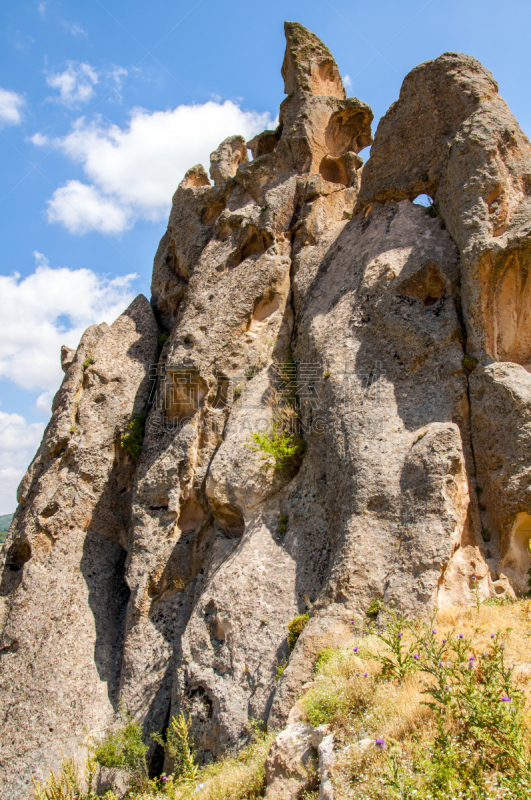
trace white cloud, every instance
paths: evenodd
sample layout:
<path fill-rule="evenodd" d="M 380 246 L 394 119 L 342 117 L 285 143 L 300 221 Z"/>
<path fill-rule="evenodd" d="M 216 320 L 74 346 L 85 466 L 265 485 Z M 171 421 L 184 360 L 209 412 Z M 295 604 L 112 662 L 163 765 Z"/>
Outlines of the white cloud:
<path fill-rule="evenodd" d="M 34 456 L 43 434 L 45 423 L 28 423 L 21 415 L 14 413 L 10 414 L 0 411 L 0 514 L 12 513 L 16 507 L 16 489 L 29 463 Z"/>
<path fill-rule="evenodd" d="M 343 83 L 347 91 L 351 90 L 353 85 L 352 80 L 349 75 L 345 75 L 343 78 Z"/>
<path fill-rule="evenodd" d="M 38 11 L 41 18 L 42 19 L 44 19 L 46 14 L 46 10 L 47 4 L 46 0 L 42 1 L 44 2 L 39 2 L 38 5 Z"/>
<path fill-rule="evenodd" d="M 21 110 L 25 103 L 23 97 L 15 92 L 0 88 L 0 127 L 3 125 L 18 125 L 21 121 Z"/>
<path fill-rule="evenodd" d="M 85 233 L 94 229 L 106 234 L 113 233 L 119 233 L 131 226 L 131 215 L 114 200 L 101 194 L 99 190 L 93 186 L 87 185 L 75 180 L 71 180 L 55 191 L 52 197 L 48 202 L 47 215 L 49 222 L 60 222 L 72 233 Z"/>
<path fill-rule="evenodd" d="M 129 227 L 138 219 L 160 220 L 167 216 L 174 191 L 187 170 L 196 163 L 203 163 L 208 170 L 210 153 L 229 135 L 240 134 L 248 139 L 274 123 L 269 114 L 243 110 L 232 101 L 218 102 L 210 101 L 201 105 L 182 105 L 172 110 L 151 112 L 135 108 L 127 126 L 123 128 L 113 124 L 105 124 L 100 120 L 89 124 L 80 118 L 67 138 L 52 142 L 74 161 L 82 165 L 90 184 L 70 180 L 55 192 L 48 205 L 48 219 L 52 222 L 60 222 L 73 233 L 83 233 L 89 229 L 87 222 L 101 232 L 116 233 Z M 38 146 L 50 142 L 39 133 L 31 140 Z M 84 220 L 74 220 L 73 208 L 78 209 Z"/>
<path fill-rule="evenodd" d="M 94 85 L 98 83 L 99 76 L 95 69 L 89 64 L 83 62 L 77 63 L 69 60 L 66 71 L 55 73 L 51 73 L 47 76 L 46 81 L 47 85 L 58 90 L 60 94 L 58 98 L 54 98 L 59 102 L 69 107 L 74 107 L 87 102 L 94 96 Z"/>
<path fill-rule="evenodd" d="M 62 377 L 59 358 L 61 344 L 76 347 L 84 330 L 91 324 L 104 321 L 111 323 L 118 317 L 132 300 L 131 283 L 136 276 L 130 275 L 109 279 L 88 269 L 51 268 L 42 254 L 36 253 L 37 269 L 22 280 L 19 275 L 0 276 L 0 295 L 2 299 L 2 325 L 0 333 L 0 376 L 13 381 L 31 392 L 55 392 Z"/>
<path fill-rule="evenodd" d="M 130 288 L 135 274 L 109 279 L 87 269 L 51 268 L 46 258 L 40 253 L 35 253 L 37 267 L 33 273 L 24 278 L 17 274 L 0 277 L 0 296 L 2 300 L 2 325 L 0 329 L 0 376 L 8 389 L 9 381 L 27 390 L 28 407 L 46 417 L 50 413 L 51 403 L 63 377 L 60 365 L 60 348 L 63 343 L 75 349 L 83 332 L 89 325 L 105 321 L 112 324 L 134 298 Z M 16 507 L 15 491 L 28 464 L 34 456 L 45 426 L 44 422 L 28 423 L 21 414 L 9 414 L 0 410 L 0 514 L 9 513 Z"/>

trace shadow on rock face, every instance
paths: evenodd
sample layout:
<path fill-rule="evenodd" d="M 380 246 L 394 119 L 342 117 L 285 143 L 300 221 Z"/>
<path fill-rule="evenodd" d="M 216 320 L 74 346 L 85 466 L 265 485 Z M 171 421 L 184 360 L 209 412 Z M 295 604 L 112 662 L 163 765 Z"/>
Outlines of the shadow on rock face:
<path fill-rule="evenodd" d="M 118 710 L 118 693 L 122 655 L 125 618 L 130 592 L 125 579 L 125 564 L 127 553 L 120 545 L 101 535 L 89 532 L 85 539 L 80 567 L 88 588 L 88 602 L 94 617 L 96 636 L 94 651 L 94 660 L 100 680 L 106 682 L 109 699 L 115 710 Z"/>

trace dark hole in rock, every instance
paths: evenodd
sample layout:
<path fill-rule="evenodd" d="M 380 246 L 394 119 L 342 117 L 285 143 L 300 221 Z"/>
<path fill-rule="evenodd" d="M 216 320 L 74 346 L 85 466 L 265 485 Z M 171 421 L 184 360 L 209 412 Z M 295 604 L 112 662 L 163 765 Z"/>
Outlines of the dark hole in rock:
<path fill-rule="evenodd" d="M 23 576 L 23 567 L 31 558 L 32 554 L 30 546 L 26 541 L 21 540 L 17 540 L 9 547 L 6 558 L 5 566 L 0 585 L 0 596 L 6 596 L 12 593 L 18 586 L 22 580 Z"/>
<path fill-rule="evenodd" d="M 273 236 L 268 230 L 258 230 L 252 225 L 247 227 L 244 233 L 244 241 L 234 255 L 232 262 L 234 268 L 250 257 L 264 253 L 274 242 Z"/>
<path fill-rule="evenodd" d="M 41 513 L 42 518 L 48 518 L 54 515 L 59 509 L 59 504 L 55 501 L 50 502 Z"/>

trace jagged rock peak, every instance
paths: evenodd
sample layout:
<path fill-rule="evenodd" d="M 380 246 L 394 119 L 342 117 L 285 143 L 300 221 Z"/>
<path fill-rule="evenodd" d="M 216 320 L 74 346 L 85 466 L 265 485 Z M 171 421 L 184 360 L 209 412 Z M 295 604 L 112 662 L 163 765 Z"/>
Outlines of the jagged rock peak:
<path fill-rule="evenodd" d="M 300 90 L 316 95 L 335 97 L 339 99 L 346 99 L 346 92 L 337 65 L 331 53 L 316 35 L 312 33 L 299 23 L 286 21 L 284 25 L 287 44 L 281 72 L 284 79 L 285 91 L 288 95 Z"/>

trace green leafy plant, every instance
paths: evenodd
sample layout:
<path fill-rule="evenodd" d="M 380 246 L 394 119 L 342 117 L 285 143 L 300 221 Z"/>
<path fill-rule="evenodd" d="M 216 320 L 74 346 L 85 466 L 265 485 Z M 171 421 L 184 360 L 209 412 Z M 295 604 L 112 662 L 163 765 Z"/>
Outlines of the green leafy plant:
<path fill-rule="evenodd" d="M 34 795 L 34 800 L 92 800 L 98 797 L 94 790 L 98 766 L 95 758 L 91 757 L 85 761 L 85 767 L 82 776 L 73 758 L 65 759 L 57 773 L 51 772 L 45 783 L 41 785 L 39 781 L 33 779 Z M 117 800 L 111 791 L 106 794 L 107 800 Z"/>
<path fill-rule="evenodd" d="M 253 444 L 247 442 L 246 446 L 255 452 L 260 453 L 259 458 L 263 463 L 263 468 L 267 470 L 272 468 L 279 471 L 287 469 L 294 469 L 299 466 L 305 451 L 305 443 L 287 430 L 282 429 L 280 424 L 274 419 L 271 424 L 271 432 L 258 431 L 249 434 Z"/>
<path fill-rule="evenodd" d="M 167 340 L 169 335 L 168 333 L 164 332 L 158 335 L 158 343 L 159 347 L 162 347 Z"/>
<path fill-rule="evenodd" d="M 83 369 L 84 370 L 85 370 L 90 366 L 96 363 L 94 357 L 90 356 L 84 360 L 84 361 L 82 365 Z"/>
<path fill-rule="evenodd" d="M 504 648 L 499 634 L 492 634 L 492 644 L 486 652 L 476 655 L 466 637 L 453 634 L 439 642 L 435 630 L 426 630 L 421 670 L 430 677 L 423 691 L 430 698 L 424 702 L 434 711 L 438 732 L 432 756 L 435 768 L 428 782 L 428 788 L 451 790 L 455 792 L 471 783 L 480 791 L 485 791 L 487 770 L 495 770 L 498 784 L 512 798 L 527 798 L 531 790 L 531 747 L 525 723 L 525 694 L 515 687 L 512 676 L 514 667 L 506 666 Z"/>
<path fill-rule="evenodd" d="M 182 711 L 177 718 L 173 717 L 165 738 L 158 734 L 152 734 L 152 738 L 165 749 L 166 753 L 173 763 L 176 780 L 192 783 L 196 781 L 199 772 L 199 768 L 196 762 L 190 733 L 191 725 L 191 717 L 187 719 Z"/>
<path fill-rule="evenodd" d="M 121 447 L 125 449 L 133 459 L 137 459 L 141 453 L 145 430 L 145 426 L 147 414 L 144 412 L 132 416 L 127 426 L 127 431 L 121 436 Z"/>
<path fill-rule="evenodd" d="M 297 641 L 304 629 L 309 619 L 310 614 L 306 613 L 297 616 L 288 623 L 288 644 L 290 651 L 293 651 Z"/>
<path fill-rule="evenodd" d="M 466 354 L 465 355 L 462 360 L 462 365 L 465 370 L 469 372 L 473 371 L 477 364 L 477 359 Z"/>
<path fill-rule="evenodd" d="M 328 368 L 324 373 L 323 378 L 326 379 L 330 378 L 331 372 Z"/>
<path fill-rule="evenodd" d="M 277 535 L 283 535 L 286 533 L 289 519 L 287 515 L 280 515 L 277 527 Z"/>
<path fill-rule="evenodd" d="M 148 771 L 146 757 L 148 746 L 143 742 L 141 726 L 135 721 L 131 715 L 125 715 L 121 726 L 114 731 L 109 731 L 103 739 L 93 745 L 93 755 L 96 762 L 101 766 L 111 770 L 121 770 L 126 773 L 133 788 L 143 791 L 149 787 Z"/>
<path fill-rule="evenodd" d="M 377 638 L 386 645 L 384 653 L 372 657 L 382 665 L 382 678 L 394 678 L 402 681 L 410 673 L 418 670 L 419 652 L 419 642 L 417 637 L 413 637 L 413 641 L 406 645 L 406 639 L 410 639 L 413 629 L 407 613 L 399 606 L 398 610 L 394 608 L 387 608 L 383 605 L 382 610 L 386 612 L 387 625 L 384 631 L 376 634 Z"/>
<path fill-rule="evenodd" d="M 366 615 L 370 617 L 375 618 L 384 607 L 384 605 L 382 601 L 378 599 L 373 599 L 369 605 L 366 611 Z"/>

